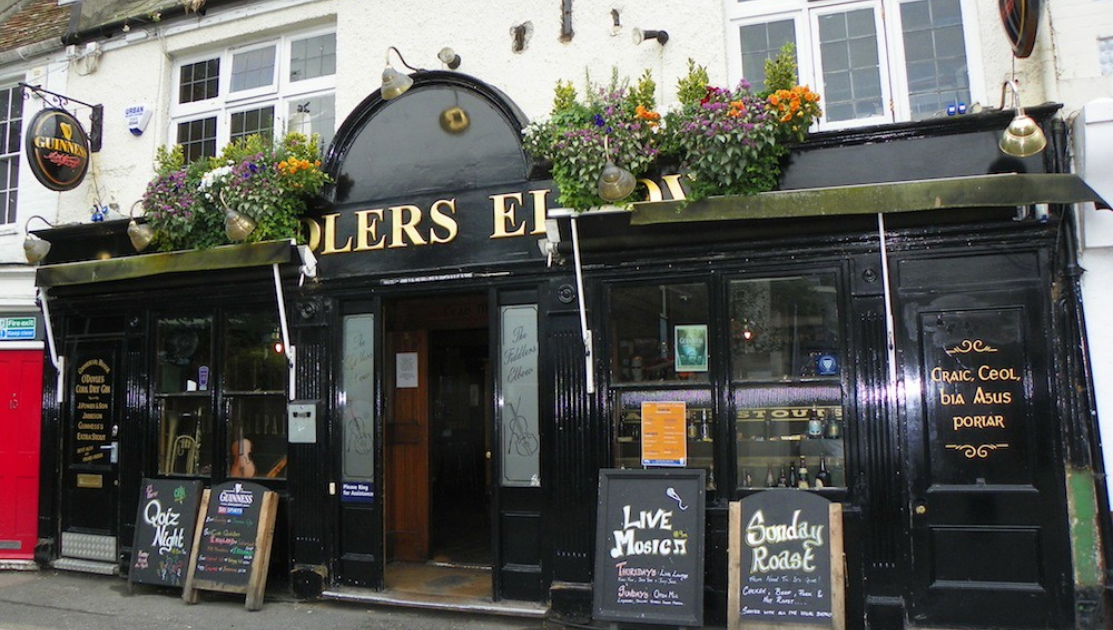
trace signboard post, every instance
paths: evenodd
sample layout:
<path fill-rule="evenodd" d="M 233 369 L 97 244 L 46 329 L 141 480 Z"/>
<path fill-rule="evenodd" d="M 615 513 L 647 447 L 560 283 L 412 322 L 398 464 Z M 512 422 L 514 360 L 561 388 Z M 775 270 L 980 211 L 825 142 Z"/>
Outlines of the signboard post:
<path fill-rule="evenodd" d="M 728 630 L 737 630 L 744 624 L 746 630 L 776 630 L 801 626 L 845 630 L 845 568 L 843 562 L 841 504 L 829 501 L 818 495 L 793 489 L 779 489 L 761 492 L 729 505 L 729 553 Z"/>
<path fill-rule="evenodd" d="M 171 586 L 183 585 L 193 543 L 203 483 L 196 480 L 191 481 L 171 479 L 144 479 L 136 518 L 131 567 L 129 573 L 129 582 Z"/>
<path fill-rule="evenodd" d="M 259 610 L 263 601 L 277 506 L 277 494 L 260 485 L 242 482 L 229 482 L 205 491 L 202 498 L 202 506 L 182 598 L 192 605 L 198 601 L 197 589 L 246 594 L 246 609 Z"/>
<path fill-rule="evenodd" d="M 598 620 L 699 627 L 703 626 L 703 560 L 705 471 L 701 469 L 667 470 L 607 470 L 600 470 L 599 505 L 597 519 L 593 615 Z"/>

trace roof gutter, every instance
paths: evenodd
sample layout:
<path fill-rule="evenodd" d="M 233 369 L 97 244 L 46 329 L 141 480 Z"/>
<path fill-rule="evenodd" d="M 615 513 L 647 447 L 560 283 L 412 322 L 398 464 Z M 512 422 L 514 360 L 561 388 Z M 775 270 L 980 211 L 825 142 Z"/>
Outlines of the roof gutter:
<path fill-rule="evenodd" d="M 99 39 L 112 37 L 135 25 L 166 21 L 186 16 L 190 13 L 183 2 L 168 2 L 166 8 L 158 10 L 159 18 L 156 20 L 149 18 L 143 13 L 106 23 L 78 30 L 81 13 L 81 3 L 75 4 L 71 14 L 70 27 L 61 39 L 63 45 L 76 45 Z M 204 6 L 196 11 L 197 15 L 204 16 L 208 9 L 218 6 L 236 4 L 243 0 L 209 0 Z"/>

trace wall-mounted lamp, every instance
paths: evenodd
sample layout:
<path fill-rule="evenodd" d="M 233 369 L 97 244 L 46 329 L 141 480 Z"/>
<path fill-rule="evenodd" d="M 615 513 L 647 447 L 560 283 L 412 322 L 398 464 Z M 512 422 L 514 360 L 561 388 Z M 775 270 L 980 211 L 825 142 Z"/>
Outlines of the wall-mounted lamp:
<path fill-rule="evenodd" d="M 287 133 L 300 133 L 304 135 L 310 135 L 306 132 L 311 128 L 311 117 L 309 109 L 309 102 L 297 105 L 295 113 L 291 115 L 287 123 Z"/>
<path fill-rule="evenodd" d="M 451 47 L 443 47 L 438 53 L 437 57 L 448 69 L 455 70 L 460 66 L 462 59 Z"/>
<path fill-rule="evenodd" d="M 639 28 L 635 28 L 631 30 L 633 39 L 635 45 L 639 45 L 646 40 L 655 39 L 662 46 L 668 42 L 669 36 L 667 32 L 663 30 L 644 30 Z"/>
<path fill-rule="evenodd" d="M 221 196 L 221 201 L 225 214 L 225 234 L 230 240 L 238 242 L 244 240 L 253 232 L 257 225 L 256 221 L 250 217 L 244 214 L 234 210 L 225 202 L 223 196 Z"/>
<path fill-rule="evenodd" d="M 597 192 L 604 201 L 615 202 L 624 199 L 632 193 L 636 184 L 636 179 L 628 170 L 621 168 L 614 164 L 610 157 L 609 145 L 605 136 L 604 144 L 607 160 L 599 178 Z"/>
<path fill-rule="evenodd" d="M 1046 147 L 1047 141 L 1043 132 L 1035 121 L 1024 113 L 1020 103 L 1019 93 L 1015 79 L 1011 79 L 1002 87 L 1002 110 L 1004 106 L 1004 90 L 1008 87 L 1011 91 L 1016 111 L 1016 115 L 1005 130 L 999 143 L 1000 150 L 1008 155 L 1016 157 L 1027 157 L 1040 152 Z"/>
<path fill-rule="evenodd" d="M 154 232 L 151 226 L 146 223 L 140 224 L 135 220 L 134 215 L 135 207 L 142 202 L 137 200 L 132 206 L 129 214 L 130 220 L 127 229 L 127 234 L 134 248 L 138 252 L 144 251 L 153 239 Z"/>
<path fill-rule="evenodd" d="M 51 227 L 55 226 L 40 215 L 33 215 L 27 221 L 24 226 L 25 236 L 23 247 L 27 261 L 33 264 L 38 263 L 46 257 L 51 248 L 51 243 L 34 235 L 29 232 L 29 225 L 32 220 L 38 219 Z"/>
<path fill-rule="evenodd" d="M 395 98 L 406 92 L 413 84 L 413 79 L 407 75 L 397 71 L 393 67 L 390 62 L 390 52 L 393 51 L 398 57 L 402 65 L 411 70 L 416 71 L 418 70 L 409 65 L 395 47 L 391 46 L 387 48 L 386 57 L 386 65 L 382 74 L 382 83 L 381 94 L 383 99 L 388 100 Z"/>

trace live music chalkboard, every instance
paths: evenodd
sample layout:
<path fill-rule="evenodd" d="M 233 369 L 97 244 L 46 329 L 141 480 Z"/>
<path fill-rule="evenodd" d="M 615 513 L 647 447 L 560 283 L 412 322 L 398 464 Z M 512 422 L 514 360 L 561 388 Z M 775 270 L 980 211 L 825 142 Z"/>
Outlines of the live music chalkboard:
<path fill-rule="evenodd" d="M 730 506 L 730 559 L 729 628 L 778 628 L 804 626 L 840 629 L 844 627 L 844 568 L 842 558 L 841 506 L 813 493 L 794 489 L 780 489 L 760 492 Z"/>
<path fill-rule="evenodd" d="M 197 589 L 247 594 L 246 606 L 250 610 L 257 610 L 262 604 L 271 547 L 278 496 L 261 485 L 242 482 L 229 482 L 205 491 L 183 597 L 188 603 L 197 603 Z"/>
<path fill-rule="evenodd" d="M 171 586 L 182 586 L 186 577 L 187 567 L 194 539 L 195 528 L 203 485 L 201 481 L 192 481 L 168 479 L 143 479 L 132 547 L 132 560 L 129 576 L 129 582 Z"/>
<path fill-rule="evenodd" d="M 699 469 L 663 470 L 608 470 L 600 470 L 594 584 L 594 618 L 605 621 L 619 621 L 699 627 L 703 625 L 703 563 L 705 470 Z"/>

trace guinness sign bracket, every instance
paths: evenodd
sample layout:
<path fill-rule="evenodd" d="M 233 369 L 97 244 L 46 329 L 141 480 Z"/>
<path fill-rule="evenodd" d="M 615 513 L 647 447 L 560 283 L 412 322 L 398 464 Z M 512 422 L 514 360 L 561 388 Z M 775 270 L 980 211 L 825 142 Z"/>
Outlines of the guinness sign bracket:
<path fill-rule="evenodd" d="M 32 92 L 47 102 L 51 103 L 57 108 L 62 109 L 73 115 L 66 107 L 70 102 L 90 108 L 89 130 L 88 137 L 91 153 L 99 152 L 102 146 L 103 128 L 103 116 L 104 106 L 100 104 L 91 104 L 43 89 L 39 86 L 20 82 L 19 86 L 25 90 Z"/>

